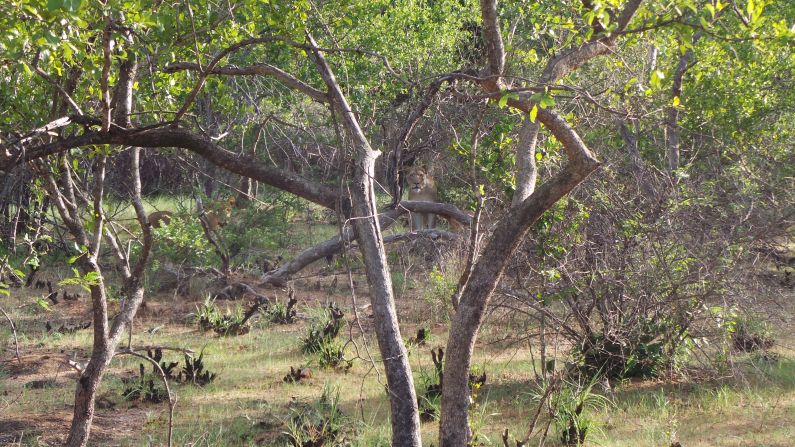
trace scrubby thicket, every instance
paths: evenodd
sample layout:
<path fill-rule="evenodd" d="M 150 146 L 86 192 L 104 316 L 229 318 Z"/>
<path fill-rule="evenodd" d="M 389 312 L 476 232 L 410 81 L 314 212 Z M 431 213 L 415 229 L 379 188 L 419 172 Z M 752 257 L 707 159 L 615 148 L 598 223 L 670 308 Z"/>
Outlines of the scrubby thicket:
<path fill-rule="evenodd" d="M 735 355 L 773 347 L 771 312 L 790 312 L 780 299 L 795 286 L 795 149 L 795 2 L 765 0 L 557 0 L 549 2 L 449 0 L 152 1 L 11 0 L 0 3 L 0 271 L 1 309 L 25 287 L 45 289 L 38 305 L 51 308 L 80 286 L 90 301 L 92 342 L 86 364 L 80 364 L 67 446 L 87 445 L 99 387 L 115 355 L 133 355 L 152 364 L 128 381 L 127 399 L 175 403 L 167 382 L 197 382 L 204 357 L 185 356 L 183 373 L 131 344 L 136 314 L 144 300 L 197 300 L 198 327 L 210 338 L 249 335 L 259 314 L 273 325 L 305 320 L 295 297 L 318 276 L 334 274 L 329 290 L 329 304 L 298 343 L 306 354 L 320 355 L 319 366 L 347 372 L 353 365 L 345 350 L 373 354 L 386 386 L 393 446 L 420 446 L 421 423 L 438 419 L 441 447 L 484 443 L 471 420 L 489 373 L 471 365 L 484 319 L 506 333 L 501 341 L 529 340 L 537 411 L 519 445 L 540 440 L 578 446 L 593 430 L 591 415 L 609 404 L 597 391 L 628 380 L 683 378 L 690 371 L 736 373 Z M 293 408 L 286 432 L 288 445 L 342 445 L 357 436 L 333 391 L 325 389 L 320 404 Z M 441 351 L 432 350 L 434 367 L 415 384 L 405 342 L 416 328 L 400 330 L 397 308 L 411 299 L 429 319 L 408 344 L 422 346 L 428 341 L 430 319 L 445 321 Z M 435 177 L 441 204 L 405 201 L 405 172 L 420 165 Z M 410 212 L 438 214 L 439 228 L 411 232 L 402 222 Z M 349 286 L 359 306 L 369 301 L 373 321 L 363 326 L 348 294 L 330 295 Z M 299 364 L 282 379 L 290 384 L 311 379 L 311 369 Z M 225 315 L 218 304 L 232 298 L 245 303 Z M 274 291 L 289 285 L 289 301 L 274 301 Z M 59 282 L 42 272 L 69 270 L 68 278 Z M 216 374 L 202 373 L 201 386 L 214 381 Z M 21 331 L 9 335 L 9 353 Z"/>

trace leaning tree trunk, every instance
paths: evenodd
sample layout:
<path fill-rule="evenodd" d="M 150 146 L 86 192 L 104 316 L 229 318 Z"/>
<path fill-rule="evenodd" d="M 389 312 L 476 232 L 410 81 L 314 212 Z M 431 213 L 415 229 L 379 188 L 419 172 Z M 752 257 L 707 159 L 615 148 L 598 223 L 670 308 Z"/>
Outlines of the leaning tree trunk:
<path fill-rule="evenodd" d="M 531 121 L 528 114 L 522 124 L 519 136 L 516 158 L 516 189 L 512 201 L 512 207 L 518 206 L 534 192 L 537 180 L 536 149 L 540 127 L 539 121 Z"/>
<path fill-rule="evenodd" d="M 469 442 L 471 434 L 468 428 L 468 413 L 470 398 L 467 391 L 471 360 L 477 335 L 489 300 L 501 277 L 508 261 L 521 243 L 534 222 L 547 210 L 582 181 L 599 165 L 594 162 L 575 166 L 569 165 L 552 180 L 543 184 L 529 198 L 502 220 L 495 230 L 492 238 L 475 265 L 462 294 L 458 309 L 453 319 L 447 345 L 442 402 L 440 433 L 440 447 L 464 447 Z"/>
<path fill-rule="evenodd" d="M 448 340 L 445 366 L 439 439 L 441 447 L 465 447 L 470 440 L 471 433 L 468 422 L 468 411 L 470 403 L 468 380 L 474 346 L 486 308 L 507 264 L 535 221 L 597 168 L 599 164 L 580 137 L 559 113 L 539 107 L 537 117 L 562 145 L 569 163 L 553 178 L 536 189 L 529 197 L 519 204 L 514 203 L 510 211 L 498 224 L 491 239 L 475 265 L 462 292 L 458 309 L 453 319 Z M 479 82 L 481 87 L 489 93 L 498 93 L 501 89 L 501 78 L 505 59 L 496 0 L 480 0 L 483 23 L 483 34 L 488 43 L 489 71 L 490 77 Z M 541 79 L 555 82 L 593 58 L 606 53 L 614 47 L 615 35 L 606 35 L 553 57 L 544 70 Z M 616 19 L 616 31 L 624 30 L 643 0 L 629 0 Z M 534 105 L 531 97 L 507 100 L 511 107 L 530 113 Z"/>
<path fill-rule="evenodd" d="M 344 126 L 351 139 L 355 152 L 355 165 L 354 182 L 351 191 L 354 230 L 363 256 L 373 310 L 379 349 L 385 369 L 390 400 L 393 447 L 412 447 L 421 445 L 420 422 L 412 374 L 406 349 L 401 336 L 395 306 L 390 275 L 378 215 L 373 184 L 375 161 L 380 153 L 372 150 L 340 88 L 331 70 L 320 51 L 314 50 L 316 64 L 333 97 L 333 105 L 341 117 Z M 312 37 L 307 37 L 313 47 L 317 46 Z"/>
<path fill-rule="evenodd" d="M 104 290 L 104 285 L 91 286 L 92 303 L 94 307 L 94 339 L 90 361 L 79 378 L 75 393 L 73 417 L 68 438 L 65 444 L 68 447 L 81 447 L 86 445 L 89 438 L 91 425 L 93 420 L 96 394 L 104 374 L 113 356 L 114 349 L 110 347 L 107 330 L 107 303 Z"/>

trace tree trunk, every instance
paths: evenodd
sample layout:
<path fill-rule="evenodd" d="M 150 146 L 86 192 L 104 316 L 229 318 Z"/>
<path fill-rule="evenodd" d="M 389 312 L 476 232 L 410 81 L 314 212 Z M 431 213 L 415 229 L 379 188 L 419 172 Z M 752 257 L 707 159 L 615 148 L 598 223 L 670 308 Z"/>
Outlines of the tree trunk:
<path fill-rule="evenodd" d="M 517 207 L 534 192 L 537 178 L 537 169 L 535 156 L 540 124 L 537 120 L 534 122 L 529 119 L 529 116 L 524 116 L 525 120 L 520 131 L 516 159 L 516 188 L 512 202 L 512 207 Z"/>
<path fill-rule="evenodd" d="M 91 287 L 91 292 L 93 312 L 93 343 L 91 357 L 87 366 L 81 375 L 76 387 L 73 417 L 68 438 L 65 445 L 69 447 L 81 447 L 87 445 L 94 414 L 95 397 L 105 371 L 112 357 L 115 346 L 109 346 L 107 323 L 107 302 L 102 279 L 99 279 L 99 284 Z M 90 272 L 102 273 L 98 265 L 93 260 L 87 260 L 81 263 L 83 274 Z"/>
<path fill-rule="evenodd" d="M 95 408 L 95 398 L 104 373 L 112 358 L 114 351 L 103 348 L 98 351 L 95 346 L 90 360 L 79 380 L 76 388 L 72 423 L 65 447 L 81 447 L 86 445 L 88 441 Z"/>
<path fill-rule="evenodd" d="M 419 414 L 411 369 L 406 350 L 401 336 L 395 307 L 391 280 L 379 221 L 373 182 L 376 159 L 381 153 L 372 150 L 336 80 L 331 70 L 320 51 L 314 50 L 314 56 L 317 67 L 333 98 L 333 108 L 339 113 L 342 123 L 350 138 L 355 152 L 355 163 L 354 182 L 351 189 L 353 226 L 364 260 L 380 353 L 384 363 L 390 400 L 393 447 L 413 447 L 421 445 Z M 311 46 L 317 47 L 312 36 L 307 36 Z"/>
<path fill-rule="evenodd" d="M 562 170 L 556 177 L 540 186 L 524 203 L 514 208 L 498 225 L 492 238 L 475 265 L 462 294 L 458 309 L 453 319 L 447 345 L 440 427 L 440 447 L 464 447 L 469 442 L 471 435 L 468 425 L 469 396 L 467 392 L 471 359 L 476 339 L 488 302 L 500 279 L 507 263 L 535 221 L 547 210 L 586 178 L 598 165 L 594 159 L 592 163 L 572 163 Z"/>

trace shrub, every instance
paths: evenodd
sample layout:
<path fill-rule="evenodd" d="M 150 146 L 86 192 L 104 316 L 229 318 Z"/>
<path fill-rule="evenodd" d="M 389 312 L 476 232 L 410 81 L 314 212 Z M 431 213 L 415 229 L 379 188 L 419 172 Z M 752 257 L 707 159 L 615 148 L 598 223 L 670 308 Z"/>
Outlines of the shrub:
<path fill-rule="evenodd" d="M 236 304 L 233 310 L 229 310 L 225 313 L 221 313 L 217 307 L 213 298 L 208 297 L 202 305 L 203 306 L 197 307 L 196 319 L 200 330 L 212 330 L 220 335 L 230 336 L 247 334 L 250 330 L 249 320 L 258 312 L 266 308 L 270 303 L 263 297 L 259 297 L 255 301 L 245 312 L 239 304 Z"/>
<path fill-rule="evenodd" d="M 449 318 L 451 306 L 451 298 L 458 286 L 458 278 L 439 269 L 435 266 L 428 275 L 428 283 L 423 292 L 422 299 L 431 306 L 431 310 L 436 314 L 443 313 L 444 317 Z"/>
<path fill-rule="evenodd" d="M 153 259 L 163 259 L 175 264 L 185 264 L 195 266 L 208 266 L 217 265 L 219 261 L 212 247 L 206 238 L 198 218 L 188 214 L 178 214 L 173 216 L 171 222 L 153 230 L 156 243 Z"/>
<path fill-rule="evenodd" d="M 342 327 L 344 322 L 343 318 L 344 314 L 335 303 L 331 303 L 324 311 L 320 318 L 313 322 L 306 337 L 302 341 L 302 351 L 305 353 L 316 353 L 321 351 L 325 345 L 331 344 L 337 336 Z"/>
<path fill-rule="evenodd" d="M 736 320 L 731 338 L 731 342 L 733 349 L 739 352 L 751 352 L 759 350 L 766 350 L 772 347 L 775 340 L 771 337 L 769 329 L 765 322 L 750 318 Z"/>
<path fill-rule="evenodd" d="M 591 418 L 590 413 L 602 411 L 612 403 L 604 396 L 592 392 L 598 376 L 596 376 L 586 384 L 565 382 L 551 397 L 551 405 L 555 410 L 555 424 L 559 431 L 561 442 L 565 445 L 583 445 L 586 438 L 596 427 L 595 420 Z"/>
<path fill-rule="evenodd" d="M 286 435 L 289 445 L 296 447 L 329 446 L 333 447 L 350 445 L 348 437 L 353 431 L 353 422 L 339 409 L 339 394 L 326 387 L 318 401 L 310 404 L 304 403 L 294 404 L 291 415 L 286 422 Z"/>
<path fill-rule="evenodd" d="M 288 292 L 289 296 L 289 300 L 286 304 L 278 301 L 273 302 L 268 309 L 266 314 L 269 322 L 277 324 L 290 324 L 296 321 L 297 312 L 294 308 L 298 301 L 295 297 L 294 289 L 289 288 Z"/>

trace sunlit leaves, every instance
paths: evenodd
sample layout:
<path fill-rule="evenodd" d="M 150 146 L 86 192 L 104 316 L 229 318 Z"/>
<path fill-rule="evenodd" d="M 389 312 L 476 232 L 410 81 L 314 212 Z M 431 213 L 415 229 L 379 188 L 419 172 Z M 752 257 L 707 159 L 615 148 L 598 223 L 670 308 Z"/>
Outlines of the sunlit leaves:
<path fill-rule="evenodd" d="M 48 10 L 51 12 L 61 9 L 71 13 L 77 12 L 80 8 L 82 0 L 48 0 L 47 5 Z"/>
<path fill-rule="evenodd" d="M 533 101 L 541 108 L 544 109 L 552 107 L 555 105 L 555 98 L 547 91 L 536 93 L 529 98 Z"/>
<path fill-rule="evenodd" d="M 650 75 L 649 82 L 650 86 L 655 89 L 662 89 L 662 82 L 665 77 L 665 73 L 661 70 L 653 70 Z"/>

